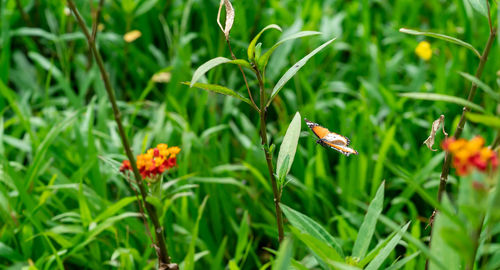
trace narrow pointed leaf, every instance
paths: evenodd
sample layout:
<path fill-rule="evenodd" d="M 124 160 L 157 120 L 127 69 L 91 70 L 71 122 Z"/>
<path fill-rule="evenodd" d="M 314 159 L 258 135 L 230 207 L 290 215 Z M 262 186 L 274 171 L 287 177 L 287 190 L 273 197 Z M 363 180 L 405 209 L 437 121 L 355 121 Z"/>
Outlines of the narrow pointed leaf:
<path fill-rule="evenodd" d="M 399 94 L 399 96 L 413 99 L 427 100 L 436 101 L 440 101 L 452 103 L 473 109 L 484 113 L 484 109 L 480 106 L 462 98 L 440 94 L 432 93 L 409 92 L 405 93 Z"/>
<path fill-rule="evenodd" d="M 223 57 L 216 57 L 206 62 L 199 67 L 198 68 L 194 73 L 191 82 L 190 87 L 194 87 L 192 86 L 207 72 L 217 66 L 221 64 L 228 63 L 230 63 L 244 66 L 251 69 L 251 65 L 246 61 L 241 59 L 231 60 L 227 58 Z"/>
<path fill-rule="evenodd" d="M 410 222 L 409 222 L 401 228 L 398 232 L 387 244 L 372 261 L 368 265 L 365 269 L 366 270 L 376 270 L 380 268 L 383 263 L 394 249 L 401 239 L 410 224 Z"/>
<path fill-rule="evenodd" d="M 446 35 L 430 32 L 424 32 L 416 30 L 401 28 L 399 31 L 405 34 L 426 36 L 443 40 L 452 43 L 462 46 L 473 51 L 476 56 L 481 57 L 481 55 L 477 49 L 476 49 L 470 44 L 457 38 L 451 37 Z"/>
<path fill-rule="evenodd" d="M 491 115 L 487 115 L 471 113 L 467 113 L 466 115 L 467 119 L 471 121 L 472 122 L 482 124 L 491 127 L 496 128 L 500 128 L 500 118 L 496 116 Z"/>
<path fill-rule="evenodd" d="M 481 14 L 486 17 L 488 16 L 488 10 L 486 5 L 486 1 L 482 0 L 468 0 L 469 3 L 473 8 L 474 9 Z"/>
<path fill-rule="evenodd" d="M 483 82 L 476 77 L 470 74 L 462 72 L 459 72 L 459 74 L 468 80 L 475 84 L 486 93 L 496 100 L 499 101 L 500 101 L 500 94 L 496 93 L 493 89 Z"/>
<path fill-rule="evenodd" d="M 184 261 L 185 264 L 184 267 L 185 270 L 190 270 L 194 269 L 195 263 L 195 249 L 196 243 L 198 239 L 199 226 L 204 210 L 206 204 L 208 199 L 207 195 L 202 202 L 198 209 L 198 213 L 195 225 L 191 234 L 191 242 L 188 249 L 188 253 Z"/>
<path fill-rule="evenodd" d="M 357 257 L 361 259 L 365 256 L 368 249 L 375 230 L 378 218 L 381 213 L 383 208 L 384 190 L 384 182 L 382 182 L 374 198 L 371 202 L 369 206 L 366 214 L 362 224 L 359 230 L 359 232 L 353 248 L 352 256 Z"/>
<path fill-rule="evenodd" d="M 299 230 L 305 232 L 322 241 L 334 248 L 339 255 L 343 258 L 344 256 L 342 249 L 333 236 L 332 236 L 321 226 L 313 220 L 305 215 L 281 203 L 280 205 L 285 215 L 290 223 Z"/>
<path fill-rule="evenodd" d="M 271 49 L 270 49 L 259 58 L 258 63 L 259 68 L 262 70 L 265 68 L 268 62 L 270 57 L 275 50 L 281 45 L 285 42 L 288 41 L 299 38 L 308 36 L 317 35 L 321 34 L 321 32 L 313 31 L 302 31 L 297 33 L 296 33 L 284 38 L 271 47 Z"/>
<path fill-rule="evenodd" d="M 286 177 L 290 170 L 293 162 L 296 151 L 301 129 L 301 117 L 299 112 L 297 112 L 291 122 L 288 128 L 281 145 L 278 156 L 277 163 L 276 173 L 280 176 Z M 288 159 L 288 162 L 284 163 L 285 159 Z"/>
<path fill-rule="evenodd" d="M 292 242 L 290 238 L 285 238 L 283 242 L 280 245 L 280 247 L 274 263 L 272 267 L 272 270 L 286 270 L 290 269 L 291 263 L 292 265 L 293 253 L 293 246 Z"/>
<path fill-rule="evenodd" d="M 193 84 L 189 82 L 184 82 L 181 84 L 189 85 L 193 87 L 217 93 L 234 97 L 239 99 L 251 105 L 251 101 L 247 98 L 242 96 L 233 90 L 223 86 L 214 84 L 196 83 Z"/>
<path fill-rule="evenodd" d="M 291 67 L 281 78 L 275 86 L 272 91 L 271 97 L 269 99 L 267 106 L 271 103 L 274 98 L 288 81 L 307 63 L 307 61 L 324 48 L 333 42 L 336 38 L 333 38 L 320 46 L 307 55 Z"/>
<path fill-rule="evenodd" d="M 339 262 L 343 261 L 343 256 L 340 255 L 335 248 L 333 248 L 325 241 L 321 240 L 305 231 L 299 229 L 292 226 L 290 228 L 295 237 L 296 237 L 301 241 L 316 254 L 319 259 L 325 262 L 330 261 L 335 261 Z"/>
<path fill-rule="evenodd" d="M 281 33 L 282 29 L 279 26 L 275 24 L 272 24 L 267 26 L 258 33 L 250 43 L 249 46 L 247 50 L 248 58 L 251 62 L 254 60 L 255 52 L 255 47 L 261 35 L 266 31 L 270 29 L 275 29 L 280 31 Z"/>

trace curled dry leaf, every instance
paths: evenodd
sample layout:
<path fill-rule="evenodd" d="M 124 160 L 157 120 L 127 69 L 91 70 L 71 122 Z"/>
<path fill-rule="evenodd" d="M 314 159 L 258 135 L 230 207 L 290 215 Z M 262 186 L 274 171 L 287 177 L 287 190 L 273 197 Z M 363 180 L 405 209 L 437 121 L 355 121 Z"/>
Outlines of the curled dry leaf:
<path fill-rule="evenodd" d="M 437 150 L 432 148 L 433 144 L 434 145 L 436 133 L 438 130 L 440 125 L 442 124 L 442 131 L 446 138 L 448 135 L 444 128 L 444 115 L 441 115 L 438 119 L 433 122 L 430 135 L 429 136 L 423 143 L 427 145 L 428 148 L 432 151 L 437 151 Z"/>
<path fill-rule="evenodd" d="M 235 15 L 233 6 L 229 0 L 221 0 L 220 3 L 217 18 L 217 22 L 222 31 L 224 32 L 226 40 L 229 40 L 229 34 L 233 24 Z M 222 27 L 222 25 L 220 21 L 221 10 L 223 5 L 224 5 L 226 10 L 226 14 L 225 27 Z"/>

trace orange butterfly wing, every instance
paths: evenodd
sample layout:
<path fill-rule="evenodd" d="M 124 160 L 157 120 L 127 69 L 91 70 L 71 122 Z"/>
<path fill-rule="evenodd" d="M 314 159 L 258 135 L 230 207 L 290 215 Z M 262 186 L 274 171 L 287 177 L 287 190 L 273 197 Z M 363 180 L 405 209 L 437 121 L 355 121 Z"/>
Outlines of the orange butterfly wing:
<path fill-rule="evenodd" d="M 352 148 L 346 147 L 350 143 L 349 139 L 339 134 L 330 132 L 329 130 L 323 127 L 316 123 L 310 121 L 306 119 L 304 119 L 308 126 L 319 139 L 319 140 L 316 142 L 325 147 L 329 147 L 347 156 L 351 154 L 358 154 L 358 152 Z"/>

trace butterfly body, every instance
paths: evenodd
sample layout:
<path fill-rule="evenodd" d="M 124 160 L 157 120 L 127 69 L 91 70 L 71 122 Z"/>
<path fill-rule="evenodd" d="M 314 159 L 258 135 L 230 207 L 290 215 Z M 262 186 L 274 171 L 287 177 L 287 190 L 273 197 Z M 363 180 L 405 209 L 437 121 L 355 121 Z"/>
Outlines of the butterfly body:
<path fill-rule="evenodd" d="M 339 134 L 332 132 L 318 124 L 310 121 L 306 119 L 304 119 L 308 126 L 318 138 L 317 143 L 327 148 L 331 148 L 347 156 L 351 154 L 358 154 L 357 151 L 349 147 L 350 141 L 348 138 Z"/>

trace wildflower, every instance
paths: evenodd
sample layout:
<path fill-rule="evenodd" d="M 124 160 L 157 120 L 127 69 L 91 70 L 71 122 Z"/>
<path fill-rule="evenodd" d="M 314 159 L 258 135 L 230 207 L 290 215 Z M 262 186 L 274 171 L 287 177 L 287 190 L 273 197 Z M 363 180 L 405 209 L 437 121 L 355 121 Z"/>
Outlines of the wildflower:
<path fill-rule="evenodd" d="M 475 168 L 483 172 L 490 168 L 494 170 L 498 167 L 498 160 L 497 153 L 488 147 L 484 147 L 485 140 L 481 137 L 478 136 L 468 141 L 462 138 L 457 140 L 453 138 L 447 139 L 444 141 L 442 146 L 444 150 L 449 151 L 453 156 L 453 166 L 456 170 L 458 175 L 462 176 L 469 174 L 470 171 Z"/>
<path fill-rule="evenodd" d="M 143 154 L 137 156 L 137 167 L 143 179 L 151 179 L 149 180 L 157 179 L 162 174 L 173 167 L 177 166 L 176 155 L 182 150 L 176 146 L 169 148 L 167 144 L 158 144 L 155 148 L 149 149 Z M 125 160 L 120 168 L 120 172 L 124 172 L 128 170 L 132 170 L 129 160 Z"/>
<path fill-rule="evenodd" d="M 417 56 L 426 61 L 430 60 L 430 59 L 432 56 L 432 51 L 430 43 L 426 41 L 421 41 L 417 46 L 415 50 L 415 52 L 417 55 Z"/>
<path fill-rule="evenodd" d="M 130 43 L 134 41 L 140 37 L 141 37 L 142 33 L 140 31 L 136 30 L 132 30 L 132 31 L 126 33 L 123 37 L 123 38 L 126 42 Z"/>

